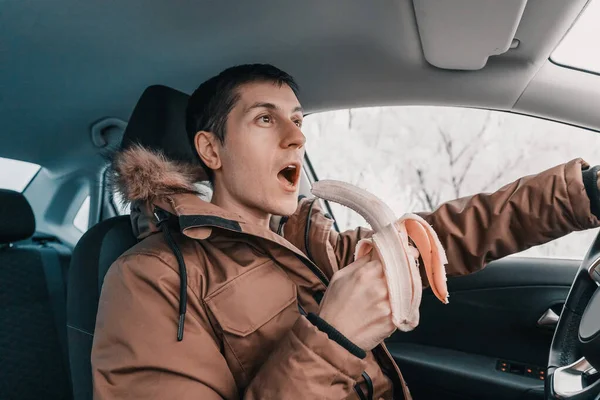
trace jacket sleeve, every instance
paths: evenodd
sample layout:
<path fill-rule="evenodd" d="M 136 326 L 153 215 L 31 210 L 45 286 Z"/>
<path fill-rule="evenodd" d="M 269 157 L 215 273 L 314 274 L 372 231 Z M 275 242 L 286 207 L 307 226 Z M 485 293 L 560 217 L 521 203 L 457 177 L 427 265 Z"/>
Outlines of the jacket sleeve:
<path fill-rule="evenodd" d="M 590 199 L 583 182 L 582 171 L 589 167 L 582 159 L 576 159 L 534 175 L 526 176 L 511 183 L 492 193 L 483 193 L 447 202 L 431 213 L 418 213 L 432 225 L 439 237 L 448 257 L 447 274 L 451 276 L 468 274 L 482 269 L 488 262 L 547 242 L 575 231 L 598 227 L 600 223 L 598 219 L 591 211 Z M 320 207 L 316 206 L 310 218 L 312 225 L 310 246 L 313 260 L 330 274 L 352 262 L 355 247 L 358 241 L 373 234 L 369 229 L 360 228 L 339 233 L 331 229 Z M 305 201 L 301 206 L 298 215 L 306 215 L 309 202 Z M 296 238 L 301 249 L 305 250 L 302 238 Z M 330 232 L 325 233 L 323 227 L 329 227 Z M 592 185 L 596 185 L 596 179 L 592 179 Z"/>
<path fill-rule="evenodd" d="M 318 330 L 304 317 L 299 317 L 292 329 L 287 333 L 254 378 L 244 394 L 240 394 L 233 376 L 220 350 L 221 342 L 213 330 L 206 310 L 195 291 L 188 286 L 188 304 L 183 341 L 177 342 L 177 327 L 179 288 L 179 276 L 175 269 L 156 255 L 134 254 L 122 257 L 111 267 L 105 279 L 100 301 L 92 353 L 92 367 L 94 386 L 94 398 L 98 400 L 135 398 L 162 399 L 170 398 L 215 400 L 220 399 L 343 398 L 349 394 L 365 367 L 365 363 Z"/>
<path fill-rule="evenodd" d="M 434 212 L 421 214 L 435 229 L 447 253 L 449 263 L 447 267 L 448 275 L 461 275 L 471 273 L 481 269 L 489 262 L 534 246 L 543 244 L 572 232 L 598 227 L 599 220 L 591 211 L 590 199 L 584 186 L 582 171 L 589 167 L 582 159 L 576 159 L 564 164 L 558 165 L 539 174 L 521 178 L 490 194 L 480 194 L 444 203 Z"/>

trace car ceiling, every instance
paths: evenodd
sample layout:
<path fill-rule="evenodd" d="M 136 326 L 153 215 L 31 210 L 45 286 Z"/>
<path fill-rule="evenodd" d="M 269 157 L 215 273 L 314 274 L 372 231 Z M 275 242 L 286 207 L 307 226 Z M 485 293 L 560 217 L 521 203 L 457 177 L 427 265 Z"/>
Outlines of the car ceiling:
<path fill-rule="evenodd" d="M 585 6 L 587 0 L 529 0 L 516 34 L 521 46 L 502 55 L 491 57 L 483 69 L 475 71 L 449 71 L 430 66 L 424 58 L 411 0 L 251 1 L 98 1 L 86 2 L 71 0 L 44 2 L 23 0 L 1 3 L 0 20 L 0 155 L 39 163 L 59 175 L 90 163 L 97 151 L 90 139 L 90 128 L 94 122 L 107 117 L 127 119 L 139 95 L 150 84 L 163 84 L 190 93 L 199 83 L 229 66 L 251 62 L 272 63 L 295 76 L 301 87 L 301 101 L 308 112 L 370 105 L 425 104 L 456 105 L 519 111 L 600 129 L 599 113 L 572 104 L 563 96 L 547 96 L 558 87 L 578 99 L 586 89 L 590 98 L 600 96 L 600 83 L 596 80 L 580 86 L 572 71 L 550 64 L 548 57 Z M 557 74 L 566 74 L 559 83 L 553 83 Z"/>

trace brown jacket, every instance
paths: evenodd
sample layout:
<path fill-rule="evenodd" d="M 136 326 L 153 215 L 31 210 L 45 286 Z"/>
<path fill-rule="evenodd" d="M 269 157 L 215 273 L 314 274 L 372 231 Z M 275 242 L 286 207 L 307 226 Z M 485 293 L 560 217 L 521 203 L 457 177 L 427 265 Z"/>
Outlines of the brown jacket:
<path fill-rule="evenodd" d="M 307 320 L 300 312 L 317 312 L 319 295 L 325 291 L 327 282 L 336 271 L 352 262 L 355 244 L 371 232 L 362 228 L 341 233 L 332 229 L 332 221 L 312 199 L 303 199 L 280 233 L 247 223 L 238 216 L 200 199 L 194 191 L 193 175 L 187 167 L 139 148 L 119 154 L 115 163 L 120 190 L 130 200 L 142 205 L 143 212 L 132 219 L 145 238 L 116 261 L 106 275 L 100 299 L 92 356 L 95 399 L 140 398 L 151 399 L 358 399 L 356 384 L 367 394 L 364 372 L 371 378 L 374 389 L 374 399 L 411 398 L 398 368 L 383 343 L 361 360 L 332 340 Z M 539 174 L 520 179 L 491 194 L 481 194 L 446 203 L 430 214 L 422 214 L 438 233 L 450 259 L 446 270 L 451 277 L 481 270 L 487 262 L 578 230 L 596 227 L 600 222 L 590 211 L 590 204 L 582 179 L 582 169 L 589 167 L 578 159 Z M 177 338 L 181 278 L 176 256 L 163 235 L 153 224 L 153 212 L 155 205 L 176 216 L 170 220 L 172 236 L 183 257 L 187 271 L 187 307 L 183 340 Z"/>

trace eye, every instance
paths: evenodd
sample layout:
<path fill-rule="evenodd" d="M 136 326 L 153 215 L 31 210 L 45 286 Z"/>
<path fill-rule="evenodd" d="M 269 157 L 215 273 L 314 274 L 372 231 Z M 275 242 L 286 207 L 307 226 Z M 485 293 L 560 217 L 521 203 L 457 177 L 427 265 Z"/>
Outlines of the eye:
<path fill-rule="evenodd" d="M 259 124 L 264 125 L 269 125 L 273 123 L 273 118 L 269 115 L 263 115 L 259 117 L 258 118 L 257 120 Z"/>
<path fill-rule="evenodd" d="M 294 120 L 294 124 L 295 123 L 297 127 L 302 128 L 303 121 L 299 119 L 298 120 Z"/>

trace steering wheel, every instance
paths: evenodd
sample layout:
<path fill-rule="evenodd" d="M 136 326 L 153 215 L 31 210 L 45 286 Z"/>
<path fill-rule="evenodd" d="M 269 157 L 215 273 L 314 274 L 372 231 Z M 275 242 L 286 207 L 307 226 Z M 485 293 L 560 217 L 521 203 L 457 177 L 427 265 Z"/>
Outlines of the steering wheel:
<path fill-rule="evenodd" d="M 561 314 L 550 348 L 548 365 L 545 383 L 546 400 L 568 399 L 573 400 L 600 400 L 600 342 L 600 233 L 583 260 L 573 282 Z"/>

